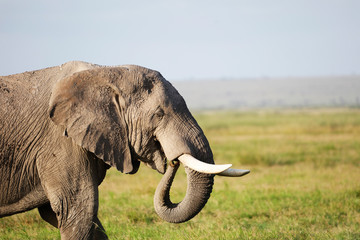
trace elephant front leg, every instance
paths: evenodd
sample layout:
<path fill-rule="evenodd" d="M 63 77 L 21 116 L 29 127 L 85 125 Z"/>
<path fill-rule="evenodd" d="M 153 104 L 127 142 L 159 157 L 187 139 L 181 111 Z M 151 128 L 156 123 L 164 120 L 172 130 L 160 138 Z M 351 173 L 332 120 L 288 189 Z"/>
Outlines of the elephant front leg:
<path fill-rule="evenodd" d="M 40 207 L 39 211 L 42 217 L 51 224 L 57 226 L 60 231 L 61 239 L 107 239 L 105 232 L 97 216 L 98 210 L 98 186 L 105 175 L 106 171 L 106 167 L 99 166 L 97 159 L 93 158 L 88 154 L 82 148 L 74 147 L 72 141 L 65 138 L 66 141 L 60 143 L 55 152 L 37 160 L 37 168 L 42 187 L 50 205 Z"/>
<path fill-rule="evenodd" d="M 43 176 L 42 180 L 44 189 L 47 197 L 50 201 L 50 205 L 44 205 L 39 208 L 40 215 L 51 224 L 58 227 L 61 235 L 61 239 L 107 239 L 105 232 L 97 216 L 98 208 L 98 190 L 97 183 L 93 181 L 89 174 L 82 172 L 82 178 L 72 175 L 72 177 L 63 178 L 62 174 L 57 175 L 46 178 Z"/>
<path fill-rule="evenodd" d="M 97 216 L 93 217 L 92 221 L 80 221 L 75 224 L 77 225 L 69 224 L 71 225 L 62 226 L 60 227 L 61 239 L 95 239 L 93 240 L 102 239 L 108 239 L 108 238 L 102 225 Z"/>
<path fill-rule="evenodd" d="M 93 190 L 90 192 L 83 190 L 78 192 L 80 194 L 66 195 L 63 197 L 50 200 L 51 208 L 55 214 L 58 223 L 58 227 L 61 235 L 61 239 L 108 239 L 105 233 L 105 231 L 99 220 L 97 216 L 97 189 L 94 194 Z"/>
<path fill-rule="evenodd" d="M 46 221 L 52 225 L 57 228 L 58 227 L 58 223 L 57 218 L 55 213 L 51 208 L 50 204 L 48 203 L 44 205 L 43 205 L 40 207 L 38 209 L 39 212 L 41 217 Z M 107 237 L 105 233 L 105 231 L 101 223 L 97 217 L 94 220 L 95 227 L 94 232 L 94 238 L 92 239 L 107 239 Z"/>

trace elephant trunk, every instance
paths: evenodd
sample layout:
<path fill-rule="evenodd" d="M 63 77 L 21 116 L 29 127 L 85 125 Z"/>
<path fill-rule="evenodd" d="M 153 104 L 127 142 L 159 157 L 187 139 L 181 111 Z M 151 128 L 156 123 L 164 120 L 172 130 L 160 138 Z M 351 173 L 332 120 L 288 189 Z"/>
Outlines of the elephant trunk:
<path fill-rule="evenodd" d="M 166 221 L 173 223 L 181 223 L 189 220 L 200 212 L 207 202 L 211 194 L 214 181 L 214 175 L 201 173 L 185 167 L 185 169 L 187 176 L 187 191 L 183 200 L 179 203 L 172 203 L 170 199 L 170 189 L 177 170 L 179 167 L 179 161 L 175 160 L 167 169 L 156 190 L 154 198 L 154 204 L 157 214 Z"/>

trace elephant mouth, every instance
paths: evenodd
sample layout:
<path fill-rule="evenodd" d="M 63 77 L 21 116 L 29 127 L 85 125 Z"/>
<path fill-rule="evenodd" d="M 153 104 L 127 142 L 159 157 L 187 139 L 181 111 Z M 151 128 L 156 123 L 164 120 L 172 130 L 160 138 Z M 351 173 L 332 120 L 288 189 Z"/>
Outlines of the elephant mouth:
<path fill-rule="evenodd" d="M 155 139 L 152 144 L 156 145 L 155 146 L 147 147 L 147 151 L 143 152 L 141 155 L 136 152 L 132 147 L 131 151 L 132 159 L 136 159 L 136 161 L 142 162 L 152 169 L 156 170 L 163 175 L 166 171 L 167 167 L 167 160 L 164 152 L 160 143 Z"/>

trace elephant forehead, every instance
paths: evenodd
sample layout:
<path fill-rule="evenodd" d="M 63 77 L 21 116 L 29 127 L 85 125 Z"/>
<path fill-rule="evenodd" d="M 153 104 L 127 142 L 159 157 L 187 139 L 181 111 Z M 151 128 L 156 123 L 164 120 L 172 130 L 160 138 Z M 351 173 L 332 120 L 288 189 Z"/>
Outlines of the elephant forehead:
<path fill-rule="evenodd" d="M 158 106 L 169 109 L 173 109 L 175 110 L 185 105 L 184 99 L 182 97 L 172 85 L 165 80 L 165 81 L 155 85 L 152 90 L 152 92 L 148 97 L 144 103 L 145 104 L 149 106 L 153 106 L 158 107 Z"/>

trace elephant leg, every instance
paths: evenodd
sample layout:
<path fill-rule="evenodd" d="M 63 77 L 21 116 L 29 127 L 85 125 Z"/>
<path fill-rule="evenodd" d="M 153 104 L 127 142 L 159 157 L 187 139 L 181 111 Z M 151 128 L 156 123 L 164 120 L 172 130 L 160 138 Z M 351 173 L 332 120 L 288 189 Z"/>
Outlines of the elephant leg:
<path fill-rule="evenodd" d="M 98 187 L 91 170 L 85 168 L 90 166 L 90 162 L 88 165 L 84 164 L 83 170 L 79 167 L 72 165 L 68 167 L 61 166 L 55 167 L 53 171 L 41 171 L 40 178 L 46 195 L 50 204 L 40 207 L 39 210 L 41 216 L 52 225 L 57 225 L 60 231 L 61 239 L 107 239 L 103 228 L 97 217 L 98 207 Z M 60 167 L 64 167 L 64 169 L 58 170 Z M 55 170 L 59 171 L 54 175 Z M 55 221 L 54 216 L 55 216 L 57 221 Z"/>
<path fill-rule="evenodd" d="M 76 190 L 79 191 L 74 194 L 75 190 L 66 191 L 66 195 L 55 193 L 50 193 L 50 205 L 39 208 L 39 211 L 42 217 L 53 225 L 57 222 L 61 235 L 61 239 L 107 239 L 104 229 L 97 216 L 97 198 L 98 200 L 97 192 L 97 188 L 89 187 L 84 188 L 80 187 L 81 188 Z M 47 192 L 52 192 L 49 188 Z M 69 192 L 73 192 L 69 197 Z M 57 189 L 56 192 L 60 190 Z M 49 209 L 51 205 L 51 210 Z M 56 217 L 56 220 L 53 218 Z"/>
<path fill-rule="evenodd" d="M 60 226 L 61 239 L 108 239 L 108 238 L 102 225 L 97 216 L 94 216 L 92 220 L 93 221 L 90 221 L 82 219 L 71 220 L 72 223 L 74 221 L 78 221 L 75 226 L 71 224 L 69 225 L 65 223 L 64 225 L 66 226 Z"/>
<path fill-rule="evenodd" d="M 55 213 L 51 208 L 50 203 L 46 203 L 48 204 L 43 205 L 38 208 L 39 213 L 43 220 L 44 220 L 53 226 L 57 228 L 58 228 L 58 223 L 57 218 Z"/>

